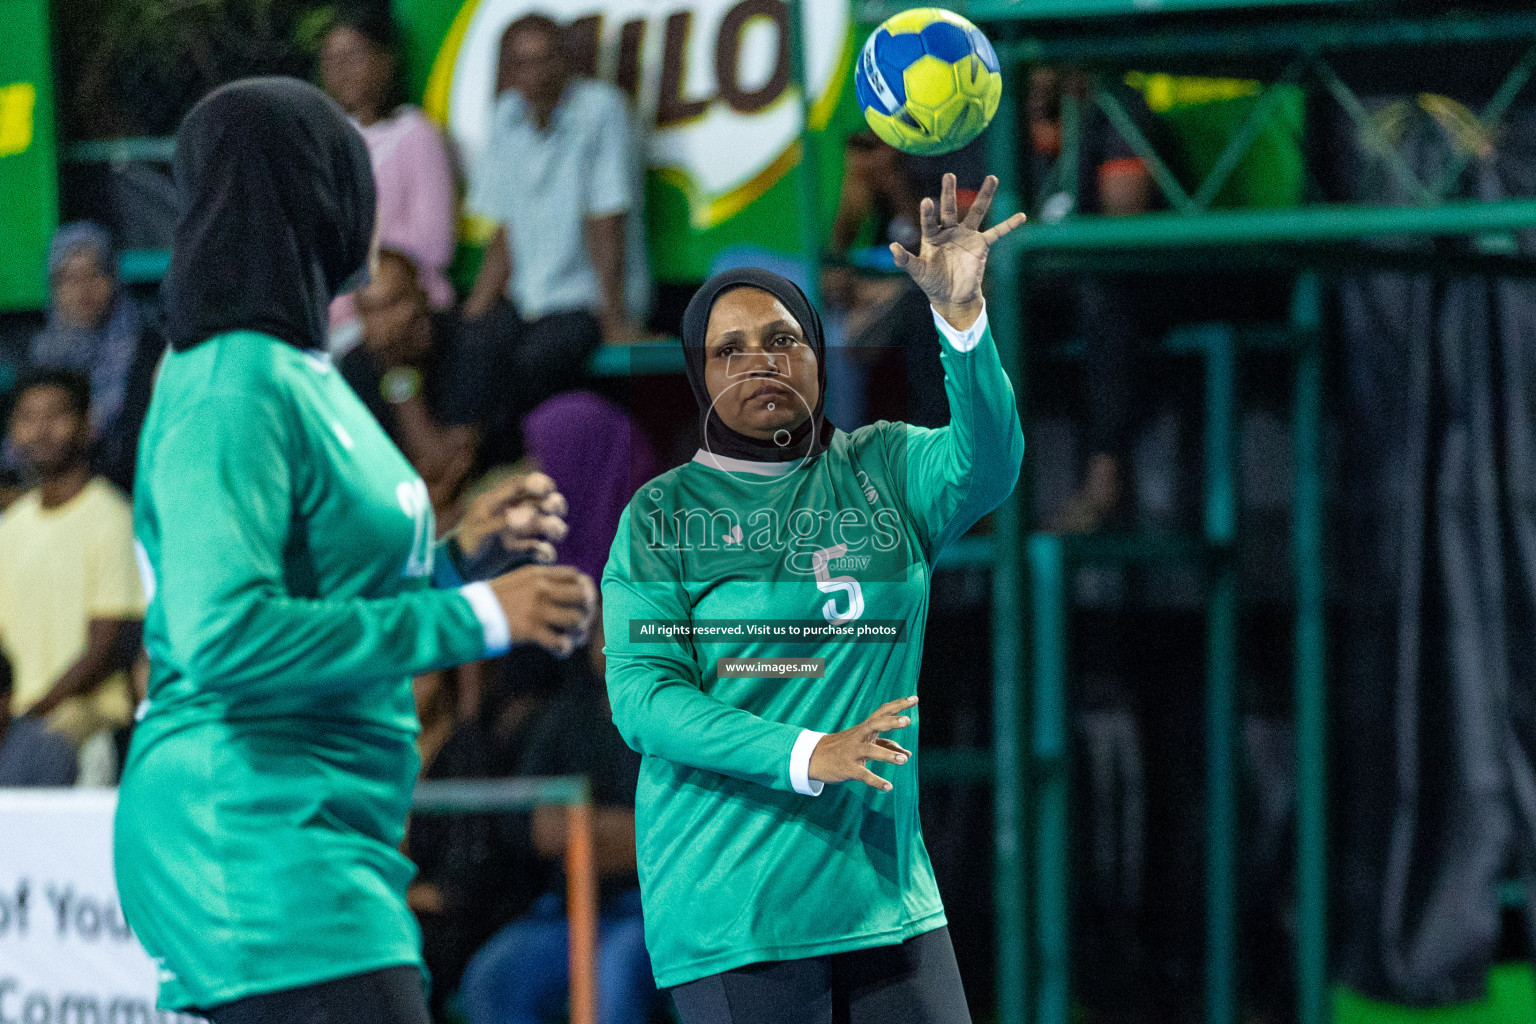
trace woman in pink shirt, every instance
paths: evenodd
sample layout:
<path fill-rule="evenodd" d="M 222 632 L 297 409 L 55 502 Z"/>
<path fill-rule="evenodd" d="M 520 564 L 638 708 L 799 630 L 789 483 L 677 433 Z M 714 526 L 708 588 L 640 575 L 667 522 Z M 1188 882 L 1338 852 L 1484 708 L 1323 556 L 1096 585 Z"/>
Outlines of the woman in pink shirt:
<path fill-rule="evenodd" d="M 397 101 L 396 29 L 384 5 L 360 5 L 341 7 L 321 46 L 320 84 L 351 116 L 366 141 L 375 180 L 379 245 L 403 251 L 415 260 L 432 308 L 441 309 L 452 305 L 455 294 L 445 275 L 454 253 L 456 195 L 451 161 L 442 134 L 418 107 Z M 333 333 L 356 320 L 351 294 L 336 298 L 330 312 Z"/>

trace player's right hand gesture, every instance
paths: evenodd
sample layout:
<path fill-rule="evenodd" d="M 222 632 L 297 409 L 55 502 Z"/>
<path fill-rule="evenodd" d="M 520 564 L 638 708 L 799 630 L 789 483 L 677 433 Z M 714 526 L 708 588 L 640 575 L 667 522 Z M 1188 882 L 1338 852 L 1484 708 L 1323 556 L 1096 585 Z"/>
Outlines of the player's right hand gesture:
<path fill-rule="evenodd" d="M 892 740 L 884 738 L 881 733 L 903 729 L 911 724 L 911 718 L 905 713 L 917 704 L 919 698 L 911 696 L 886 703 L 874 711 L 865 721 L 850 729 L 821 737 L 812 753 L 807 773 L 811 780 L 829 783 L 857 780 L 886 793 L 894 788 L 892 783 L 876 775 L 865 766 L 868 761 L 880 761 L 901 765 L 909 760 L 911 753 Z"/>
<path fill-rule="evenodd" d="M 566 657 L 586 641 L 597 606 L 597 589 L 590 577 L 569 566 L 527 565 L 489 581 L 507 619 L 512 644 L 535 642 L 557 657 Z"/>
<path fill-rule="evenodd" d="M 990 246 L 1025 222 L 1025 214 L 1016 213 L 985 231 L 981 229 L 998 187 L 998 178 L 988 174 L 965 217 L 959 218 L 955 175 L 946 172 L 942 179 L 940 200 L 936 205 L 932 198 L 923 198 L 920 205 L 921 239 L 918 252 L 913 253 L 894 241 L 890 246 L 896 265 L 907 272 L 928 298 L 934 309 L 958 330 L 966 330 L 977 320 L 982 307 L 982 283 Z"/>

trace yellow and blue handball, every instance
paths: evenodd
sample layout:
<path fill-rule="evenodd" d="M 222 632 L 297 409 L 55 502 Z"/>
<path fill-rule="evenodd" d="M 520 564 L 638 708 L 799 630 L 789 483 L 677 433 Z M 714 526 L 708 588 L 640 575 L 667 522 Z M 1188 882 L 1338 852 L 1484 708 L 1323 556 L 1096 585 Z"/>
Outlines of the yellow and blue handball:
<path fill-rule="evenodd" d="M 984 130 L 998 108 L 1002 86 L 999 61 L 992 46 L 983 33 L 964 17 L 938 8 L 916 8 L 892 16 L 873 32 L 862 49 L 855 73 L 855 91 L 867 123 L 880 138 L 900 150 L 919 155 L 944 154 L 966 145 Z"/>

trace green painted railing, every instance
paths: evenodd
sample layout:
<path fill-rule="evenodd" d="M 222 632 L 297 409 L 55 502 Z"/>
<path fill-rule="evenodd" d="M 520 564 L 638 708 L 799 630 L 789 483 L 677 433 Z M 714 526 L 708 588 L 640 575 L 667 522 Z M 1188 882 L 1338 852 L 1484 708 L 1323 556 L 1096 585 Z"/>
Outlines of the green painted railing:
<path fill-rule="evenodd" d="M 64 154 L 64 162 L 79 164 L 102 163 L 119 163 L 140 161 L 170 163 L 174 153 L 174 137 L 133 137 L 127 138 L 78 142 L 67 147 Z"/>
<path fill-rule="evenodd" d="M 119 277 L 125 283 L 133 285 L 156 284 L 163 279 L 169 268 L 171 256 L 170 249 L 139 249 L 122 251 L 119 256 Z"/>
<path fill-rule="evenodd" d="M 412 812 L 418 814 L 506 813 L 526 811 L 545 805 L 577 806 L 591 803 L 590 787 L 585 776 L 551 776 L 461 780 L 429 780 L 418 783 L 413 793 Z"/>
<path fill-rule="evenodd" d="M 1053 224 L 1035 224 L 1017 234 L 1019 247 L 1028 253 L 1100 252 L 1114 253 L 1132 249 L 1157 249 L 1285 244 L 1300 245 L 1382 237 L 1489 234 L 1529 229 L 1536 221 L 1536 199 L 1510 199 L 1487 202 L 1456 201 L 1430 207 L 1387 207 L 1339 204 L 1272 210 L 1217 210 L 1188 215 L 1170 211 L 1123 217 L 1080 217 Z"/>
<path fill-rule="evenodd" d="M 1368 0 L 968 0 L 959 6 L 972 18 L 983 19 L 1031 18 L 1046 19 L 1076 19 L 1132 16 L 1163 12 L 1217 12 L 1283 6 L 1337 7 L 1352 4 L 1363 4 Z"/>

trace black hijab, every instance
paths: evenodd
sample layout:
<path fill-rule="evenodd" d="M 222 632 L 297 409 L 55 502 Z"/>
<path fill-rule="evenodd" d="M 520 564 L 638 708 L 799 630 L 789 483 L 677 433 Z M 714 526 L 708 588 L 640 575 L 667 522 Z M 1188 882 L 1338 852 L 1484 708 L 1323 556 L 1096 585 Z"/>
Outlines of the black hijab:
<path fill-rule="evenodd" d="M 312 85 L 292 78 L 255 78 L 224 85 L 200 101 L 187 115 L 178 130 L 173 168 L 180 209 L 169 270 L 162 287 L 167 338 L 176 350 L 186 350 L 215 335 L 234 330 L 259 330 L 300 348 L 324 347 L 328 304 L 347 281 L 365 269 L 375 218 L 375 189 L 365 141 L 334 102 Z"/>
<path fill-rule="evenodd" d="M 684 312 L 682 338 L 687 377 L 704 419 L 702 427 L 707 449 L 715 454 L 732 458 L 768 462 L 790 461 L 820 454 L 828 448 L 835 427 L 825 418 L 824 407 L 827 384 L 825 342 L 820 317 L 801 289 L 793 282 L 777 274 L 758 268 L 742 268 L 722 272 L 708 279 L 695 294 Z M 818 398 L 809 418 L 792 432 L 786 445 L 747 436 L 728 427 L 713 410 L 705 378 L 705 342 L 707 326 L 714 304 L 725 292 L 742 287 L 756 288 L 775 296 L 799 324 L 817 359 Z"/>

